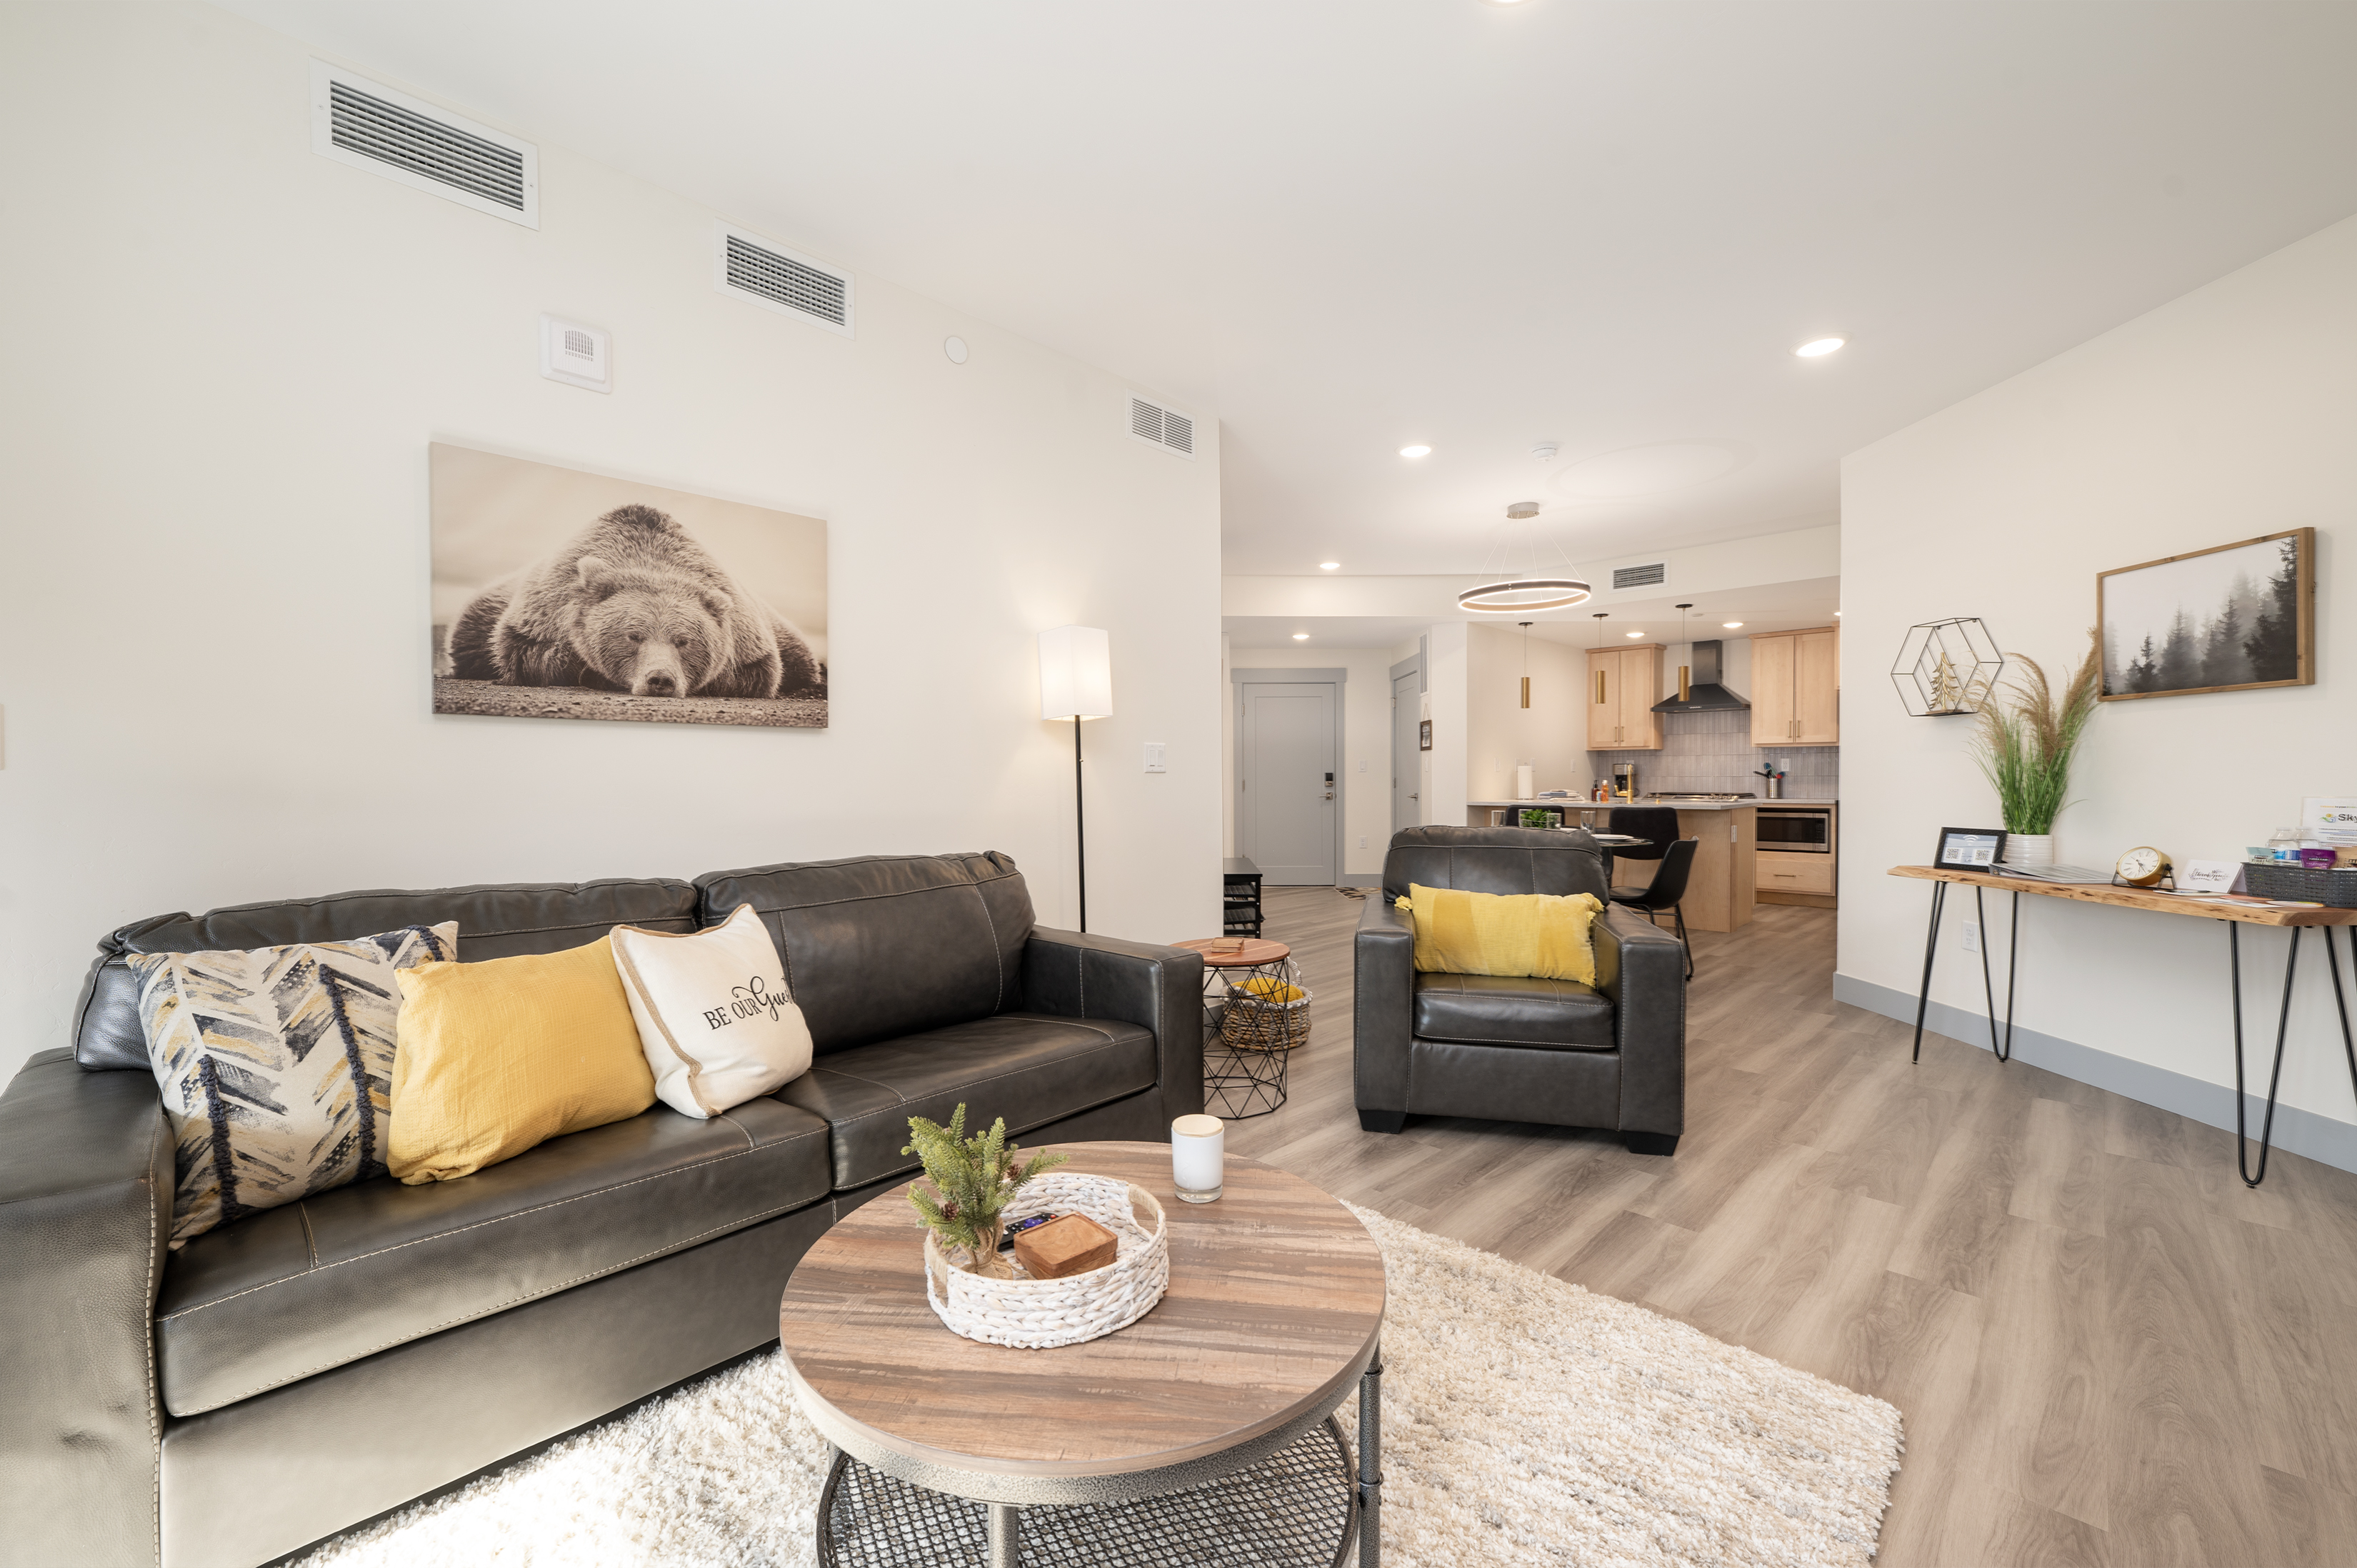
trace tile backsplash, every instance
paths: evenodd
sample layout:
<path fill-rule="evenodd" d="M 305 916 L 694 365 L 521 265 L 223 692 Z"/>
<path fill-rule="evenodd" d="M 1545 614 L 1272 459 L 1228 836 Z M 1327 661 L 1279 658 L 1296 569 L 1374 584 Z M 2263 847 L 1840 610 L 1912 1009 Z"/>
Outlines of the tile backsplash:
<path fill-rule="evenodd" d="M 1635 761 L 1642 792 L 1695 792 L 1764 793 L 1765 781 L 1754 770 L 1781 762 L 1787 772 L 1782 793 L 1788 799 L 1838 799 L 1838 746 L 1753 746 L 1750 737 L 1750 714 L 1745 710 L 1663 714 L 1664 746 L 1661 751 L 1589 751 L 1590 780 L 1609 778 L 1614 761 Z"/>

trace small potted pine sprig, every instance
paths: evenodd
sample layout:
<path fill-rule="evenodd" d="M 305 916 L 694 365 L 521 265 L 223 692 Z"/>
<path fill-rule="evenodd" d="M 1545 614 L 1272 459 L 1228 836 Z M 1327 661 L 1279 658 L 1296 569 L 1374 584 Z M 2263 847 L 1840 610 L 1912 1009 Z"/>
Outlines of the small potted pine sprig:
<path fill-rule="evenodd" d="M 966 1105 L 959 1103 L 947 1128 L 920 1116 L 909 1119 L 911 1142 L 900 1153 L 920 1157 L 928 1182 L 911 1183 L 909 1198 L 946 1254 L 975 1273 L 1000 1278 L 1013 1278 L 1013 1264 L 997 1251 L 1006 1203 L 1032 1178 L 1068 1161 L 1062 1153 L 1035 1154 L 1027 1163 L 1016 1160 L 1020 1147 L 1008 1142 L 1003 1117 L 996 1119 L 988 1133 L 969 1137 L 964 1133 Z"/>

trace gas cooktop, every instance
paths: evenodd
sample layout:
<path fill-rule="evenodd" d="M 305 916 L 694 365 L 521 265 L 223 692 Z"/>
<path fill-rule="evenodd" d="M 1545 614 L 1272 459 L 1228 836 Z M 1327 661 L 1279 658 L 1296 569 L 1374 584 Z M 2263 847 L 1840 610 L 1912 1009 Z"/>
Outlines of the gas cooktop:
<path fill-rule="evenodd" d="M 1757 799 L 1756 795 L 1749 792 L 1656 792 L 1646 797 L 1649 800 L 1663 801 L 1727 802 Z"/>

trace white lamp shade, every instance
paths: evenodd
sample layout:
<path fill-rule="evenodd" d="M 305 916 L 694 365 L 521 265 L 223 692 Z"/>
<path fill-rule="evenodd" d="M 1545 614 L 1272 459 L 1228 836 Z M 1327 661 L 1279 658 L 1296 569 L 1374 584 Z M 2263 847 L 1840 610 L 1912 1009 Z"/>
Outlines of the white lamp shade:
<path fill-rule="evenodd" d="M 1103 629 L 1074 625 L 1048 629 L 1039 634 L 1042 718 L 1049 720 L 1088 719 L 1110 716 L 1112 711 L 1109 634 Z"/>

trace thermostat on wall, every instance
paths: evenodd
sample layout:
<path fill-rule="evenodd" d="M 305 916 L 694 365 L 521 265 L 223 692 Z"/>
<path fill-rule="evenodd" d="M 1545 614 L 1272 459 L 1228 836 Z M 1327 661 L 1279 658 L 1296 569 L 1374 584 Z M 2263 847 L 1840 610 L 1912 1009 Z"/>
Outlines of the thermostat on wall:
<path fill-rule="evenodd" d="M 544 377 L 585 389 L 610 393 L 610 338 L 608 332 L 545 314 L 540 316 L 540 370 Z"/>

